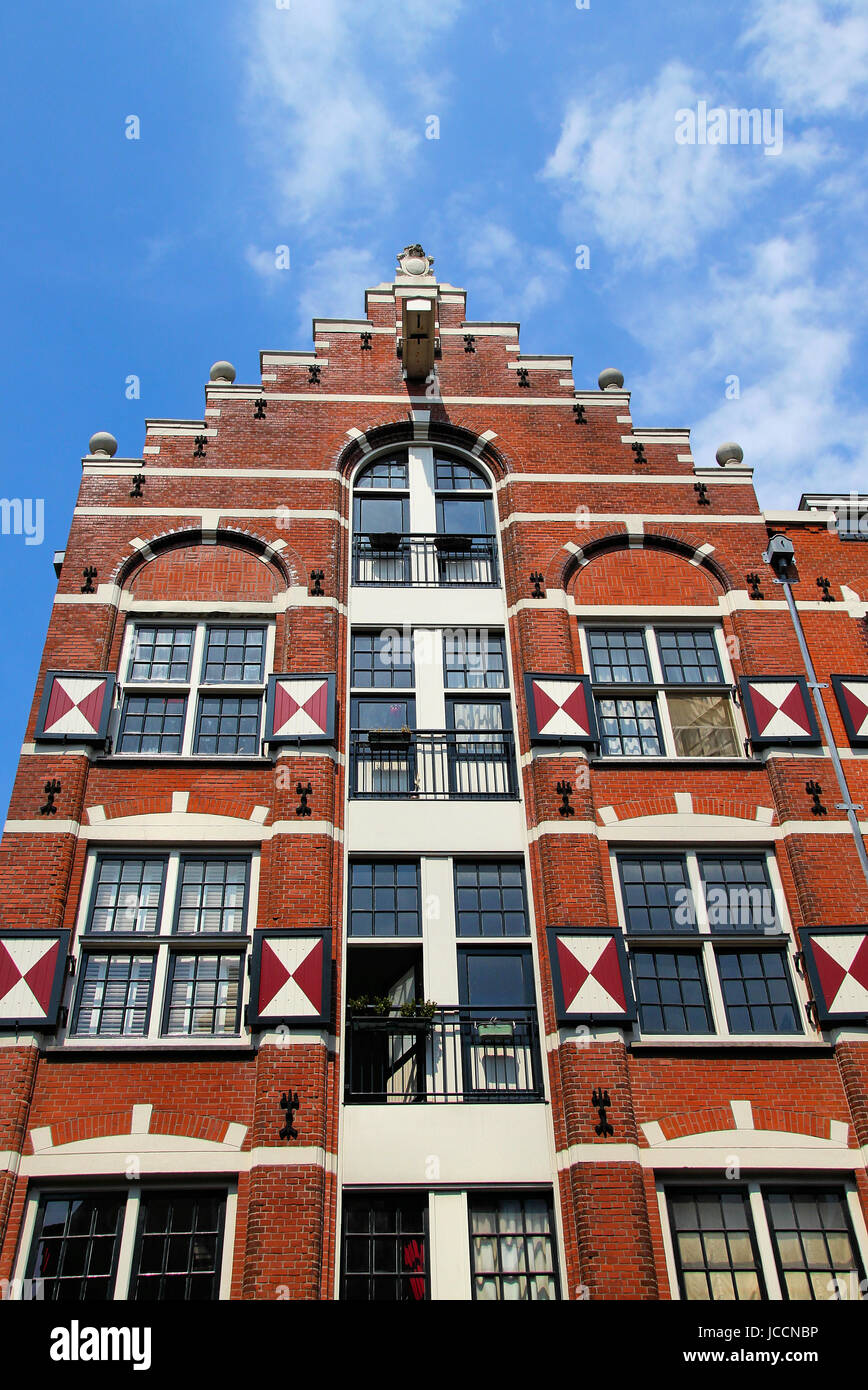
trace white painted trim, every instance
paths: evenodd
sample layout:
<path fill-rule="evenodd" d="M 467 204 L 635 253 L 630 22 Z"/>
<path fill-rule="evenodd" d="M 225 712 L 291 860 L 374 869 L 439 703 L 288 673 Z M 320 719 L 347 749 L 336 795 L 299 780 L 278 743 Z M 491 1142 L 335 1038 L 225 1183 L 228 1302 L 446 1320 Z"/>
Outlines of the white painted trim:
<path fill-rule="evenodd" d="M 313 1166 L 336 1172 L 335 1157 L 318 1146 L 295 1146 L 291 1148 L 258 1148 L 245 1152 L 239 1152 L 208 1141 L 169 1136 L 149 1136 L 162 1140 L 167 1147 L 160 1149 L 142 1145 L 142 1136 L 127 1135 L 82 1142 L 94 1146 L 84 1153 L 80 1144 L 66 1145 L 52 1151 L 21 1158 L 20 1175 L 32 1179 L 103 1176 L 116 1178 L 124 1176 L 129 1156 L 133 1153 L 139 1161 L 141 1177 L 168 1174 L 183 1176 L 194 1174 L 232 1174 L 250 1171 L 258 1167 L 286 1167 Z M 128 1147 L 117 1149 L 108 1147 L 109 1143 L 124 1138 Z"/>
<path fill-rule="evenodd" d="M 622 524 L 632 521 L 636 523 L 632 528 L 637 534 L 642 531 L 641 521 L 650 524 L 669 523 L 703 525 L 703 530 L 706 523 L 742 525 L 753 524 L 765 525 L 762 516 L 725 514 L 705 512 L 700 516 L 688 513 L 647 512 L 628 517 L 624 513 L 582 512 L 580 516 L 583 524 L 600 523 Z M 577 524 L 577 512 L 556 513 L 516 511 L 509 514 L 500 524 L 502 531 L 517 523 L 550 523 Z M 706 555 L 715 547 L 698 547 Z"/>

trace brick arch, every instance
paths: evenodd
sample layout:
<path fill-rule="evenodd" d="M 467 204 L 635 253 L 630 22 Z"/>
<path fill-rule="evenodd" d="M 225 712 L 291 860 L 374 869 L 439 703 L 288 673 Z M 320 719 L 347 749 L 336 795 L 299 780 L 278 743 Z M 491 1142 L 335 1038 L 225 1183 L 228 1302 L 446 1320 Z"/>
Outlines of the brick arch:
<path fill-rule="evenodd" d="M 781 1106 L 752 1103 L 753 1131 L 761 1131 L 794 1134 L 829 1140 L 833 1118 L 810 1110 L 798 1110 Z M 715 1105 L 696 1110 L 671 1113 L 657 1121 L 666 1140 L 670 1140 L 720 1132 L 742 1132 L 729 1105 Z"/>
<path fill-rule="evenodd" d="M 189 794 L 186 815 L 207 815 L 249 822 L 258 804 L 254 797 L 220 796 L 193 790 Z M 118 799 L 102 803 L 105 820 L 110 820 L 148 815 L 172 815 L 172 792 L 140 796 L 135 799 Z"/>
<path fill-rule="evenodd" d="M 546 574 L 546 587 L 571 589 L 577 599 L 585 596 L 581 590 L 583 577 L 594 589 L 605 588 L 605 602 L 618 602 L 617 589 L 625 587 L 627 602 L 661 602 L 660 594 L 671 592 L 671 584 L 677 584 L 681 601 L 707 604 L 734 587 L 726 570 L 704 546 L 705 542 L 661 532 L 630 533 L 626 529 L 592 537 L 582 546 L 571 543 L 564 545 L 552 556 Z M 645 597 L 637 586 L 641 584 L 643 573 L 652 581 L 653 596 Z M 651 560 L 652 554 L 657 557 L 656 568 Z M 690 590 L 685 593 L 684 587 L 688 582 Z M 643 567 L 640 555 L 646 562 Z"/>
<path fill-rule="evenodd" d="M 743 800 L 705 795 L 694 792 L 692 796 L 692 814 L 742 820 L 754 826 L 758 825 L 757 811 L 769 809 L 761 803 L 747 803 Z M 619 824 L 637 819 L 677 814 L 678 809 L 674 793 L 663 792 L 656 795 L 619 802 L 614 800 L 609 803 L 617 815 Z M 776 811 L 772 820 L 762 824 L 779 824 Z"/>
<path fill-rule="evenodd" d="M 467 456 L 469 462 L 478 462 L 491 473 L 495 485 L 504 478 L 515 473 L 505 455 L 493 445 L 492 441 L 470 429 L 447 421 L 431 421 L 424 439 L 415 431 L 413 421 L 401 419 L 374 426 L 365 431 L 352 430 L 352 438 L 339 451 L 333 463 L 344 479 L 349 479 L 359 467 L 374 460 L 373 455 L 389 448 L 407 446 L 414 441 L 442 446 Z"/>
<path fill-rule="evenodd" d="M 253 600 L 269 601 L 278 593 L 298 582 L 298 559 L 284 543 L 272 544 L 253 533 L 234 528 L 220 528 L 206 537 L 200 529 L 185 529 L 154 536 L 117 566 L 112 577 L 114 582 L 143 598 Z"/>
<path fill-rule="evenodd" d="M 51 1129 L 52 1149 L 65 1145 L 93 1139 L 130 1135 L 133 1141 L 140 1136 L 132 1131 L 132 1113 L 129 1109 L 80 1115 L 52 1124 Z M 223 1143 L 232 1121 L 226 1118 L 155 1107 L 151 1114 L 147 1133 L 206 1140 L 215 1143 Z M 32 1142 L 28 1136 L 28 1152 L 32 1152 Z"/>

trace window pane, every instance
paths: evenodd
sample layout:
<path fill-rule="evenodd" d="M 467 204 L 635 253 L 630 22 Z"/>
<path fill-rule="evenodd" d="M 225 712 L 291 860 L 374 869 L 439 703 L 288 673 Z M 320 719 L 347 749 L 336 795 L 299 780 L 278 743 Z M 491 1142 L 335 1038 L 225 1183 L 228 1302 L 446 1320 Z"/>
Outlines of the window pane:
<path fill-rule="evenodd" d="M 676 1265 L 684 1299 L 701 1301 L 755 1301 L 762 1297 L 758 1259 L 754 1252 L 752 1228 L 746 1194 L 738 1190 L 726 1192 L 701 1190 L 696 1192 L 671 1191 L 668 1195 L 669 1216 Z"/>
<path fill-rule="evenodd" d="M 679 857 L 654 857 L 644 858 L 621 856 L 619 860 L 626 926 L 627 932 L 681 932 L 698 930 L 692 895 L 688 884 L 685 860 Z"/>
<path fill-rule="evenodd" d="M 704 888 L 709 924 L 712 930 L 758 931 L 767 933 L 779 928 L 779 922 L 764 855 L 737 857 L 713 855 L 700 855 L 698 861 Z"/>
<path fill-rule="evenodd" d="M 589 629 L 587 635 L 591 660 L 593 681 L 601 683 L 650 683 L 652 678 L 646 649 L 644 633 L 640 630 L 599 630 Z"/>
<path fill-rule="evenodd" d="M 667 701 L 678 757 L 737 757 L 741 753 L 732 719 L 729 696 L 709 696 L 700 694 L 680 695 L 668 694 Z"/>
<path fill-rule="evenodd" d="M 249 859 L 207 859 L 182 859 L 180 867 L 177 914 L 175 928 L 179 933 L 205 933 L 244 932 L 246 923 L 247 887 Z"/>
<path fill-rule="evenodd" d="M 165 860 L 133 857 L 99 858 L 88 926 L 90 932 L 157 932 L 165 871 Z"/>
<path fill-rule="evenodd" d="M 344 1204 L 342 1298 L 360 1301 L 422 1301 L 428 1298 L 426 1273 L 427 1261 L 427 1202 L 425 1198 L 411 1195 L 386 1194 L 381 1196 L 346 1197 Z"/>
<path fill-rule="evenodd" d="M 596 702 L 601 741 L 601 751 L 608 756 L 661 756 L 664 751 L 658 723 L 656 699 L 605 699 L 597 698 Z"/>
<path fill-rule="evenodd" d="M 127 671 L 127 681 L 188 681 L 190 674 L 190 666 L 194 629 L 185 627 L 162 627 L 136 625 Z"/>
<path fill-rule="evenodd" d="M 863 1296 L 859 1287 L 864 1273 L 856 1251 L 844 1194 L 839 1189 L 792 1193 L 771 1190 L 765 1194 L 765 1204 L 785 1298 L 813 1300 L 846 1299 Z"/>
<path fill-rule="evenodd" d="M 508 684 L 505 647 L 503 633 L 491 633 L 486 629 L 447 629 L 444 633 L 444 650 L 445 682 L 447 688 L 482 689 L 506 689 Z"/>
<path fill-rule="evenodd" d="M 179 754 L 182 746 L 183 730 L 187 704 L 186 696 L 144 696 L 126 695 L 123 705 L 117 747 L 119 753 L 146 753 Z"/>
<path fill-rule="evenodd" d="M 494 937 L 525 936 L 529 933 L 522 861 L 457 861 L 454 866 L 457 930 L 459 936 L 489 936 Z"/>
<path fill-rule="evenodd" d="M 105 1301 L 111 1297 L 125 1201 L 122 1193 L 97 1196 L 61 1197 L 42 1198 L 38 1211 L 34 1239 L 28 1263 L 28 1278 L 42 1281 L 44 1299 L 55 1301 Z"/>
<path fill-rule="evenodd" d="M 261 696 L 209 696 L 200 699 L 194 752 L 198 754 L 214 756 L 257 756 L 260 750 L 260 738 Z"/>
<path fill-rule="evenodd" d="M 698 952 L 654 952 L 631 949 L 630 955 L 639 1007 L 641 1030 L 646 1033 L 706 1034 L 712 1032 L 712 1020 L 701 957 Z"/>
<path fill-rule="evenodd" d="M 155 960 L 154 955 L 109 955 L 86 951 L 82 961 L 82 976 L 72 1032 L 79 1036 L 142 1036 L 146 1033 L 150 1006 Z"/>
<path fill-rule="evenodd" d="M 435 488 L 439 491 L 472 490 L 490 491 L 489 486 L 485 478 L 476 470 L 467 464 L 453 459 L 435 459 Z"/>
<path fill-rule="evenodd" d="M 371 464 L 360 473 L 354 486 L 358 489 L 400 488 L 406 489 L 408 485 L 408 477 L 407 462 L 400 460 L 387 460 L 383 459 Z"/>
<path fill-rule="evenodd" d="M 203 680 L 209 683 L 216 682 L 233 683 L 260 682 L 263 677 L 265 654 L 266 629 L 261 627 L 235 627 L 209 626 L 207 630 L 203 675 Z"/>
<path fill-rule="evenodd" d="M 178 1302 L 218 1298 L 225 1193 L 198 1193 L 186 1190 L 174 1193 L 143 1194 L 140 1205 L 138 1261 L 133 1269 L 129 1295 L 131 1299 L 148 1301 L 169 1300 Z"/>
<path fill-rule="evenodd" d="M 719 663 L 714 636 L 710 630 L 673 630 L 657 629 L 656 634 L 664 678 L 667 683 L 696 684 L 720 684 L 723 680 L 723 674 Z"/>
<path fill-rule="evenodd" d="M 474 1298 L 483 1301 L 551 1301 L 559 1298 L 559 1288 L 555 1249 L 553 1213 L 548 1197 L 527 1195 L 509 1196 L 499 1194 L 475 1196 L 470 1199 L 470 1247 Z"/>
<path fill-rule="evenodd" d="M 170 1035 L 220 1035 L 238 1033 L 240 1016 L 242 956 L 211 953 L 183 954 L 173 952 L 170 961 L 169 997 L 165 1032 Z"/>
<path fill-rule="evenodd" d="M 350 899 L 349 934 L 353 936 L 421 936 L 421 910 L 417 863 L 365 862 L 353 861 L 350 866 Z"/>
<path fill-rule="evenodd" d="M 408 632 L 400 633 L 394 628 L 384 633 L 354 633 L 352 639 L 352 685 L 356 688 L 412 688 L 414 680 L 412 635 Z"/>
<path fill-rule="evenodd" d="M 801 1033 L 784 952 L 772 950 L 759 951 L 717 951 L 716 958 L 729 1029 L 734 1033 Z"/>

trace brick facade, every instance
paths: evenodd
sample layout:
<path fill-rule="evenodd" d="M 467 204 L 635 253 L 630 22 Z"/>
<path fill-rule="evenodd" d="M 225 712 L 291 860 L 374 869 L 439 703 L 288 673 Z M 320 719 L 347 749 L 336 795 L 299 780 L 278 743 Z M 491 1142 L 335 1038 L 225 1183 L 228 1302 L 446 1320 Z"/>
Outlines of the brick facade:
<path fill-rule="evenodd" d="M 342 1195 L 378 1187 L 343 1149 L 352 1107 L 344 1104 L 347 857 L 369 852 L 381 803 L 352 801 L 349 640 L 353 615 L 353 481 L 365 461 L 431 449 L 479 466 L 492 485 L 502 560 L 503 624 L 509 640 L 522 831 L 508 853 L 524 862 L 535 927 L 533 954 L 544 1078 L 540 1135 L 548 1134 L 549 1165 L 491 1179 L 493 1189 L 547 1190 L 553 1200 L 561 1298 L 668 1300 L 677 1284 L 656 1190 L 670 1179 L 725 1184 L 723 1169 L 735 1154 L 747 1178 L 828 1183 L 855 1192 L 866 1216 L 868 1020 L 819 1030 L 811 1022 L 797 936 L 801 928 L 868 923 L 868 891 L 830 761 L 821 746 L 740 748 L 729 759 L 604 757 L 599 748 L 531 746 L 523 673 L 590 674 L 580 628 L 716 627 L 729 659 L 728 684 L 745 675 L 803 673 L 796 633 L 763 555 L 771 531 L 789 534 L 797 551 L 799 612 L 854 801 L 868 805 L 866 749 L 851 747 L 829 683 L 831 673 L 868 673 L 868 546 L 843 543 L 816 510 L 770 517 L 760 512 L 747 465 L 694 462 L 686 431 L 643 430 L 632 422 L 627 391 L 576 389 L 564 360 L 521 357 L 516 326 L 467 322 L 463 291 L 403 274 L 366 295 L 366 321 L 315 324 L 315 352 L 265 355 L 256 385 L 211 381 L 201 422 L 151 421 L 141 458 L 87 455 L 2 844 L 3 928 L 83 930 L 95 853 L 252 853 L 259 866 L 253 929 L 331 927 L 334 950 L 330 1027 L 252 1035 L 243 1023 L 231 1038 L 72 1039 L 70 1030 L 0 1032 L 0 1279 L 26 1269 L 28 1195 L 124 1182 L 228 1185 L 236 1207 L 225 1297 L 331 1299 L 338 1294 Z M 620 851 L 680 854 L 708 849 L 769 854 L 793 935 L 788 955 L 800 1032 L 779 1037 L 644 1037 L 641 1028 L 557 1023 L 546 927 L 624 927 L 611 856 Z M 130 624 L 269 623 L 273 672 L 337 673 L 336 744 L 264 744 L 248 757 L 130 756 L 114 745 L 48 744 L 35 736 L 46 671 L 117 672 L 122 695 Z M 402 301 L 417 283 L 438 305 L 437 386 L 406 379 L 398 352 Z M 462 620 L 430 594 L 405 610 L 419 628 Z M 466 1172 L 443 1186 L 471 1193 L 485 1187 L 484 1156 L 466 1151 Z M 492 856 L 447 828 L 431 854 Z M 281 1093 L 298 1092 L 297 1139 L 281 1139 Z M 463 1106 L 399 1107 L 449 1127 Z M 437 1193 L 437 1180 L 408 1174 L 381 1187 Z M 592 1091 L 607 1089 L 612 1134 L 599 1135 Z M 426 856 L 424 842 L 392 844 L 385 829 L 377 852 Z M 71 1010 L 83 966 L 78 940 L 64 999 Z M 40 811 L 51 778 L 60 782 L 54 815 Z M 371 820 L 354 842 L 353 809 L 367 806 Z M 813 815 L 809 781 L 820 784 L 825 813 Z M 749 597 L 751 573 L 760 574 L 763 599 Z M 85 568 L 96 567 L 92 593 L 83 592 Z M 817 577 L 828 577 L 833 602 L 824 602 Z M 562 782 L 570 781 L 570 814 L 563 814 Z M 130 496 L 134 474 L 144 474 L 141 496 Z M 463 1162 L 459 1134 L 448 1161 Z M 296 788 L 309 786 L 307 817 Z"/>

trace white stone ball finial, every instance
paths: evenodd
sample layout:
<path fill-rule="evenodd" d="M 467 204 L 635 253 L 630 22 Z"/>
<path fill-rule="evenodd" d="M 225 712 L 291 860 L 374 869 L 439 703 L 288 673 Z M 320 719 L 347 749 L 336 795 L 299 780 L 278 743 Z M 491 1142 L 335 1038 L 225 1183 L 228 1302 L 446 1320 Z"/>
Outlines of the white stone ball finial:
<path fill-rule="evenodd" d="M 716 459 L 718 464 L 723 467 L 730 463 L 740 464 L 743 460 L 744 455 L 743 450 L 739 444 L 731 441 L 720 444 L 716 451 Z"/>
<path fill-rule="evenodd" d="M 614 368 L 606 368 L 600 374 L 598 378 L 598 383 L 600 390 L 604 390 L 622 389 L 624 382 L 624 377 L 622 373 Z"/>
<path fill-rule="evenodd" d="M 102 431 L 94 434 L 89 440 L 89 454 L 111 458 L 116 454 L 118 446 L 116 438 L 109 432 Z"/>
<path fill-rule="evenodd" d="M 236 370 L 234 366 L 227 361 L 222 360 L 216 362 L 211 366 L 210 373 L 210 381 L 213 383 L 224 383 L 233 384 L 236 378 Z"/>

